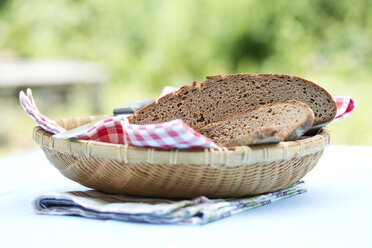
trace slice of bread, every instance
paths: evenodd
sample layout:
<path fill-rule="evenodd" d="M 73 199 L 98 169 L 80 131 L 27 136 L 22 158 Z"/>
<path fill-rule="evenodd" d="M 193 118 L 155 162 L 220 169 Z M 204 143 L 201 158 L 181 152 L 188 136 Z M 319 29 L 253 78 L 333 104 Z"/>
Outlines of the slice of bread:
<path fill-rule="evenodd" d="M 235 74 L 231 75 L 223 75 L 209 76 L 198 86 L 195 81 L 192 85 L 183 86 L 177 91 L 161 98 L 157 101 L 143 108 L 129 118 L 130 123 L 137 124 L 146 124 L 166 122 L 175 119 L 181 119 L 192 128 L 209 124 L 221 120 L 223 117 L 244 111 L 250 108 L 257 107 L 268 104 L 280 103 L 284 103 L 292 99 L 300 101 L 306 104 L 313 110 L 315 115 L 314 126 L 324 125 L 329 122 L 335 117 L 337 109 L 334 101 L 327 91 L 315 84 L 307 80 L 295 76 L 276 74 Z"/>
<path fill-rule="evenodd" d="M 273 143 L 285 140 L 296 140 L 301 136 L 312 126 L 314 119 L 313 111 L 305 104 L 295 100 L 292 100 L 287 103 L 281 104 L 270 104 L 257 108 L 250 109 L 224 118 L 220 121 L 195 129 L 200 133 L 220 146 L 232 146 L 247 145 L 269 143 Z"/>

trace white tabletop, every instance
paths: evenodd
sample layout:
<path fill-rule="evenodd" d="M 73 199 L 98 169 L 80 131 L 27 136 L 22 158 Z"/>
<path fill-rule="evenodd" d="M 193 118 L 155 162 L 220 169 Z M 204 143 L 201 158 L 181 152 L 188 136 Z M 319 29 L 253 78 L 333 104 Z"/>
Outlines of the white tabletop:
<path fill-rule="evenodd" d="M 34 213 L 30 201 L 33 196 L 47 192 L 58 192 L 70 190 L 84 190 L 84 187 L 63 177 L 47 160 L 41 151 L 32 152 L 7 158 L 0 159 L 0 247 L 43 247 L 47 246 L 64 247 L 95 247 L 99 246 L 112 247 L 220 247 L 299 247 L 372 247 L 371 233 L 372 213 L 371 209 L 372 201 L 372 147 L 329 146 L 318 164 L 304 179 L 309 188 L 307 193 L 252 210 L 206 225 L 163 225 L 143 224 L 109 220 L 97 220 L 80 217 L 40 215 Z"/>

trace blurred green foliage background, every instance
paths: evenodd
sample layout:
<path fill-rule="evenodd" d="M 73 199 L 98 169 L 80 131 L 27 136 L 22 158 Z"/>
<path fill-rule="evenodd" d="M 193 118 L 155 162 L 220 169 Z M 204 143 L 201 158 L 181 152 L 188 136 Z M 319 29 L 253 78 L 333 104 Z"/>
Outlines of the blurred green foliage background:
<path fill-rule="evenodd" d="M 0 5 L 0 58 L 26 57 L 37 58 L 65 58 L 100 62 L 109 69 L 111 76 L 110 80 L 101 93 L 103 100 L 102 112 L 111 113 L 115 106 L 142 97 L 156 97 L 166 85 L 178 86 L 202 81 L 205 75 L 239 73 L 280 73 L 297 75 L 313 81 L 327 89 L 333 95 L 352 95 L 356 101 L 358 110 L 349 118 L 329 126 L 332 133 L 332 144 L 372 145 L 371 115 L 368 107 L 372 105 L 372 13 L 372 0 L 316 0 L 304 1 L 240 0 L 229 1 L 215 0 L 144 1 L 120 0 L 34 0 L 30 1 L 12 0 L 1 0 Z M 25 151 L 36 147 L 31 138 L 33 123 L 22 111 L 15 97 L 1 97 L 0 156 Z M 89 98 L 89 93 L 83 85 L 73 88 L 66 101 L 58 104 L 43 104 L 43 100 L 36 89 L 34 96 L 41 112 L 52 118 L 60 118 L 92 114 Z"/>

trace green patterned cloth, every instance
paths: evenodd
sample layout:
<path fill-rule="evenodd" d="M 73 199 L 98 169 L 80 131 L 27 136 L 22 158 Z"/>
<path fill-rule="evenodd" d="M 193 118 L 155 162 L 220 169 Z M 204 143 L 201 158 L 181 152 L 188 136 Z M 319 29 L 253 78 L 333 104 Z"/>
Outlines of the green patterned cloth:
<path fill-rule="evenodd" d="M 128 221 L 143 222 L 163 224 L 205 224 L 251 209 L 266 205 L 276 201 L 282 199 L 307 192 L 304 181 L 299 181 L 285 189 L 271 193 L 250 197 L 218 199 L 209 199 L 203 196 L 192 200 L 174 200 L 137 197 L 115 194 L 109 194 L 94 190 L 44 194 L 38 196 L 33 199 L 32 204 L 36 212 L 43 214 L 66 215 L 75 215 L 100 219 L 112 219 Z"/>

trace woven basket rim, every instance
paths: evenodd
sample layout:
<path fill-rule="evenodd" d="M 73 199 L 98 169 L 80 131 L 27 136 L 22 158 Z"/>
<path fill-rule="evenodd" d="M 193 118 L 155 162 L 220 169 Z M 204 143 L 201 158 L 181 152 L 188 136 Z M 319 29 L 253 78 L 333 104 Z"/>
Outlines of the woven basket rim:
<path fill-rule="evenodd" d="M 86 140 L 72 139 L 56 139 L 52 137 L 52 134 L 44 130 L 39 126 L 35 126 L 33 130 L 33 138 L 38 145 L 61 153 L 78 156 L 93 157 L 123 161 L 126 163 L 144 163 L 157 164 L 161 163 L 168 164 L 188 164 L 203 165 L 228 166 L 245 165 L 262 162 L 269 162 L 283 160 L 288 160 L 322 151 L 330 143 L 330 131 L 324 126 L 317 135 L 300 140 L 294 141 L 287 141 L 274 144 L 215 148 L 197 149 L 164 149 L 148 148 Z M 80 117 L 60 120 L 59 123 L 67 124 L 74 121 L 80 122 Z M 81 117 L 84 118 L 89 118 L 93 120 L 96 117 Z"/>

